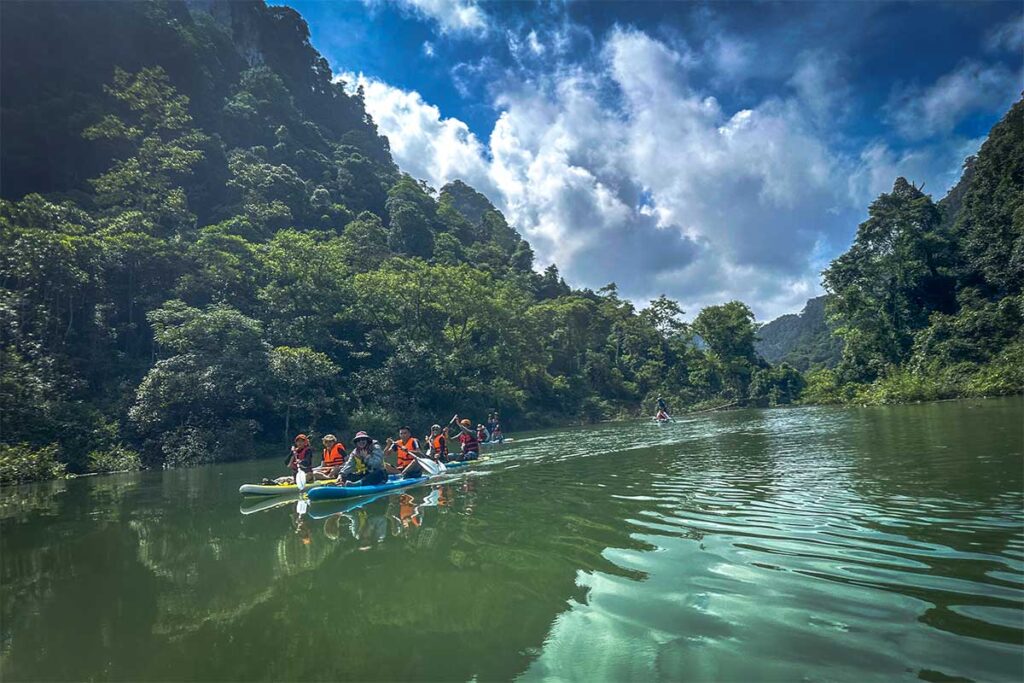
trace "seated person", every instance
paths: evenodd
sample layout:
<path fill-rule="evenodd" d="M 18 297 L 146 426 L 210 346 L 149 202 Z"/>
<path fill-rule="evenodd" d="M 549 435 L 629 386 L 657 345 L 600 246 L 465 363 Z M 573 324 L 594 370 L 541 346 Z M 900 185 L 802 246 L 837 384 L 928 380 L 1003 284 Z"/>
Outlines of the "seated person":
<path fill-rule="evenodd" d="M 275 484 L 279 485 L 295 483 L 295 475 L 300 468 L 308 475 L 312 472 L 313 468 L 312 463 L 312 451 L 308 437 L 304 434 L 300 434 L 295 437 L 294 444 L 291 448 L 288 456 L 286 460 L 286 464 L 292 472 L 292 476 L 280 477 L 273 480 L 265 478 L 261 481 L 265 485 Z"/>
<path fill-rule="evenodd" d="M 399 440 L 388 439 L 386 451 L 395 451 L 397 458 L 397 467 L 388 466 L 389 471 L 397 474 L 401 474 L 403 478 L 414 478 L 424 476 L 423 470 L 415 457 L 423 458 L 425 456 L 420 452 L 418 440 L 411 436 L 411 431 L 409 427 L 402 427 L 399 431 Z"/>
<path fill-rule="evenodd" d="M 448 462 L 447 437 L 440 425 L 436 424 L 431 427 L 431 432 L 426 439 L 428 446 L 428 456 L 432 459 L 439 462 Z"/>
<path fill-rule="evenodd" d="M 313 470 L 314 480 L 323 480 L 336 479 L 341 468 L 344 464 L 347 456 L 345 446 L 332 434 L 326 434 L 322 440 L 323 446 L 322 461 L 321 465 Z"/>
<path fill-rule="evenodd" d="M 355 436 L 353 441 L 354 447 L 339 473 L 339 481 L 345 486 L 377 485 L 385 483 L 388 477 L 385 465 L 383 452 L 378 444 L 372 440 L 366 432 L 360 431 Z"/>
<path fill-rule="evenodd" d="M 457 460 L 460 461 L 477 460 L 479 456 L 479 441 L 476 435 L 470 428 L 473 425 L 469 419 L 463 419 L 456 423 L 462 433 L 458 437 L 462 447 L 461 452 Z"/>

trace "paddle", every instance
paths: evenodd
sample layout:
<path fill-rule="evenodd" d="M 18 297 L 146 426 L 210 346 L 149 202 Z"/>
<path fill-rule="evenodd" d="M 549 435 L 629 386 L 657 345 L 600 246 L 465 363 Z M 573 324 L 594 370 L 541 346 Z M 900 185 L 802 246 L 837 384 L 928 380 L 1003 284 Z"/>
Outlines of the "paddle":
<path fill-rule="evenodd" d="M 400 449 L 417 461 L 423 471 L 434 477 L 446 471 L 446 467 L 442 463 L 427 459 L 421 458 L 404 447 L 396 441 L 392 442 L 396 448 Z"/>
<path fill-rule="evenodd" d="M 295 482 L 301 492 L 305 488 L 307 481 L 306 473 L 303 468 L 299 466 L 296 473 L 295 478 Z"/>

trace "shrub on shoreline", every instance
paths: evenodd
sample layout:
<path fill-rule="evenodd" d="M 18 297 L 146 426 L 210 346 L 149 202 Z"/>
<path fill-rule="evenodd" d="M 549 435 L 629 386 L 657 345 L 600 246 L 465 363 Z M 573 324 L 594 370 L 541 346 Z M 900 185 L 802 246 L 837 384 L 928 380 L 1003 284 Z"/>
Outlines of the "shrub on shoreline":
<path fill-rule="evenodd" d="M 65 475 L 66 465 L 58 459 L 60 449 L 56 443 L 37 448 L 24 443 L 18 444 L 0 444 L 0 484 L 7 485 L 61 477 Z"/>

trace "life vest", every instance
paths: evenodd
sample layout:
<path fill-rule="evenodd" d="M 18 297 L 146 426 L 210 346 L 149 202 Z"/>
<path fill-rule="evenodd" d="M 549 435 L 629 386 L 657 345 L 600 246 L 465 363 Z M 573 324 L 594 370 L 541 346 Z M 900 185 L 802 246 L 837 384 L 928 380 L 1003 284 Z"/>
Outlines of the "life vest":
<path fill-rule="evenodd" d="M 368 473 L 368 467 L 365 462 L 364 457 L 369 457 L 372 451 L 361 454 L 363 457 L 359 457 L 361 452 L 357 450 L 352 454 L 357 457 L 354 458 L 353 470 L 355 475 L 362 475 Z"/>
<path fill-rule="evenodd" d="M 434 458 L 443 457 L 447 453 L 445 437 L 440 434 L 431 438 L 431 444 Z"/>
<path fill-rule="evenodd" d="M 479 442 L 476 436 L 471 433 L 467 434 L 465 433 L 459 438 L 462 445 L 462 453 L 467 453 L 471 451 L 479 451 Z"/>
<path fill-rule="evenodd" d="M 312 449 L 308 446 L 303 449 L 292 449 L 292 459 L 290 464 L 290 468 L 293 472 L 297 472 L 300 467 L 307 472 L 311 471 L 312 467 Z"/>
<path fill-rule="evenodd" d="M 332 467 L 342 465 L 346 457 L 346 451 L 344 445 L 339 442 L 329 449 L 323 449 L 323 457 L 322 466 L 327 467 Z"/>
<path fill-rule="evenodd" d="M 418 449 L 418 443 L 414 437 L 411 437 L 405 441 L 399 440 L 396 441 L 397 464 L 399 468 L 403 469 L 414 461 L 414 457 L 409 452 Z"/>

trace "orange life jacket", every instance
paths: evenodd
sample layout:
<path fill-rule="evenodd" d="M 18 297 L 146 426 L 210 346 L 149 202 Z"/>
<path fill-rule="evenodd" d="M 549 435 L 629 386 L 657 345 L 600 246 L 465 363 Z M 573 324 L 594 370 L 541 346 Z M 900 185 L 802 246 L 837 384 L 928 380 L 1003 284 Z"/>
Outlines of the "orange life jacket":
<path fill-rule="evenodd" d="M 443 435 L 440 434 L 432 438 L 431 443 L 432 443 L 433 457 L 438 458 L 446 454 L 446 441 Z"/>
<path fill-rule="evenodd" d="M 338 442 L 330 449 L 323 449 L 323 457 L 322 466 L 327 467 L 332 467 L 341 465 L 344 463 L 346 456 L 346 451 L 344 445 Z"/>
<path fill-rule="evenodd" d="M 397 464 L 399 468 L 403 469 L 414 461 L 414 457 L 409 452 L 418 449 L 418 443 L 414 437 L 411 437 L 404 441 L 400 440 L 396 440 Z"/>

